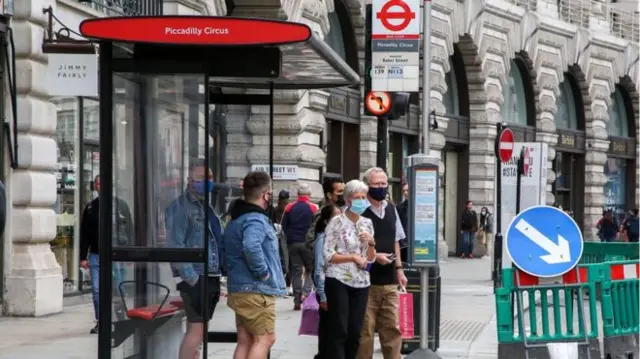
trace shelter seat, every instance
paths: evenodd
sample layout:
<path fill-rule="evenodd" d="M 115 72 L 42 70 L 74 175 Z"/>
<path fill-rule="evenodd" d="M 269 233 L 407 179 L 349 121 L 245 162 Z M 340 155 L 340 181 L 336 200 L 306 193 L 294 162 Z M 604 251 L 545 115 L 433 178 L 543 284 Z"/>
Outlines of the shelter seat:
<path fill-rule="evenodd" d="M 130 309 L 127 312 L 127 316 L 130 318 L 135 318 L 149 321 L 162 316 L 171 315 L 180 310 L 180 308 L 171 304 L 162 306 L 160 305 L 153 305 L 142 307 Z"/>
<path fill-rule="evenodd" d="M 169 304 L 176 307 L 180 309 L 183 309 L 184 307 L 184 303 L 182 299 L 183 298 L 177 297 L 173 298 L 170 298 L 169 300 Z"/>
<path fill-rule="evenodd" d="M 166 286 L 159 283 L 149 282 L 143 284 L 161 288 L 165 293 L 160 304 L 156 304 L 134 308 L 126 308 L 125 292 L 123 285 L 129 283 L 135 283 L 135 281 L 124 281 L 119 284 L 119 289 L 122 303 L 125 307 L 126 318 L 113 323 L 112 344 L 114 348 L 120 345 L 138 330 L 142 330 L 142 334 L 147 336 L 152 334 L 159 328 L 171 320 L 176 315 L 181 312 L 183 305 L 181 298 L 173 298 L 169 302 L 169 297 L 170 289 Z"/>

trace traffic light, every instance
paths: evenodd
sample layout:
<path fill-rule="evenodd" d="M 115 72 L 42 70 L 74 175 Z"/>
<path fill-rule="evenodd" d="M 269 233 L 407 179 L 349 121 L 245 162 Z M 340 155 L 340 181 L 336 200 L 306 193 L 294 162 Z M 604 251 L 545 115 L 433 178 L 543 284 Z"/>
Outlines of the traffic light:
<path fill-rule="evenodd" d="M 408 113 L 410 104 L 410 93 L 401 92 L 390 93 L 391 97 L 391 107 L 388 112 L 380 117 L 380 119 L 391 120 L 396 120 Z"/>

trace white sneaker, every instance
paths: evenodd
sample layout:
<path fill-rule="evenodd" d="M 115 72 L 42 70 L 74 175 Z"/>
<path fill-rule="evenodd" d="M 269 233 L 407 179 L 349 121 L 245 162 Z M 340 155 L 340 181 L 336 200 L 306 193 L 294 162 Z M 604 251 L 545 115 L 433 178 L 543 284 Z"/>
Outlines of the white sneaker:
<path fill-rule="evenodd" d="M 293 297 L 293 291 L 292 287 L 287 287 L 287 296 L 291 297 L 292 295 Z"/>

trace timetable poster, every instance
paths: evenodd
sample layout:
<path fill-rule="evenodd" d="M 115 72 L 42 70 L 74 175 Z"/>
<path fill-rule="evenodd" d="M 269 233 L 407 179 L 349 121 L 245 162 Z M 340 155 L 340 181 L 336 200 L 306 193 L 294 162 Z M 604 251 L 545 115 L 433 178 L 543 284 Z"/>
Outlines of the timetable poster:
<path fill-rule="evenodd" d="M 437 181 L 438 169 L 437 168 L 416 168 L 415 170 L 414 227 L 414 236 L 413 251 L 415 263 L 437 263 L 437 257 Z"/>

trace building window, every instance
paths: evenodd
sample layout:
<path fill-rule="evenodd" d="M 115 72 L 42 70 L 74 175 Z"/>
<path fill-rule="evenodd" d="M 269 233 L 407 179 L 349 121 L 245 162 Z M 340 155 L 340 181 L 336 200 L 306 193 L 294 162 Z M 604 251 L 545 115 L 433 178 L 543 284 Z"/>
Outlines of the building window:
<path fill-rule="evenodd" d="M 635 132 L 635 120 L 628 95 L 619 85 L 611 96 L 611 101 L 608 112 L 609 116 L 607 127 L 610 144 L 607 155 L 608 159 L 604 166 L 604 172 L 606 179 L 603 191 L 607 208 L 613 209 L 620 220 L 624 218 L 626 212 L 636 205 L 635 200 L 635 161 L 637 141 L 634 137 Z"/>
<path fill-rule="evenodd" d="M 337 175 L 342 177 L 346 181 L 359 178 L 360 170 L 359 156 L 360 150 L 360 142 L 359 125 L 340 121 L 334 121 L 328 120 L 326 123 L 327 145 L 326 152 L 327 152 L 326 175 Z"/>
<path fill-rule="evenodd" d="M 451 58 L 449 59 L 450 67 L 450 71 L 447 72 L 445 76 L 445 80 L 447 87 L 447 91 L 443 98 L 443 102 L 445 109 L 447 115 L 452 115 L 457 116 L 461 115 L 460 110 L 459 92 L 458 85 L 458 81 L 456 73 L 456 69 L 454 64 Z"/>
<path fill-rule="evenodd" d="M 329 33 L 325 36 L 324 40 L 340 57 L 346 61 L 346 51 L 344 41 L 344 36 L 338 15 L 335 11 L 328 15 L 330 29 Z"/>
<path fill-rule="evenodd" d="M 527 100 L 524 76 L 525 75 L 516 61 L 512 60 L 511 61 L 510 71 L 507 77 L 507 82 L 503 88 L 503 104 L 501 108 L 501 117 L 505 122 L 523 126 L 527 126 L 529 121 L 528 122 Z"/>
<path fill-rule="evenodd" d="M 609 136 L 625 137 L 629 137 L 628 120 L 628 113 L 623 95 L 623 92 L 618 86 L 613 94 L 612 94 L 610 107 L 608 108 L 609 120 L 607 124 L 607 128 Z"/>
<path fill-rule="evenodd" d="M 560 93 L 556 99 L 557 110 L 555 118 L 556 127 L 559 128 L 578 130 L 578 118 L 576 113 L 577 109 L 576 106 L 577 104 L 575 99 L 573 87 L 569 80 L 566 77 L 560 86 Z"/>

